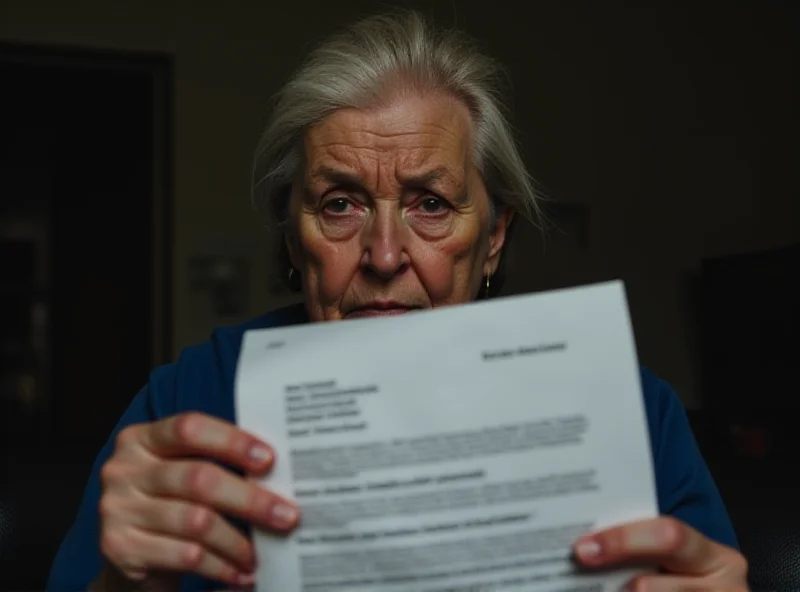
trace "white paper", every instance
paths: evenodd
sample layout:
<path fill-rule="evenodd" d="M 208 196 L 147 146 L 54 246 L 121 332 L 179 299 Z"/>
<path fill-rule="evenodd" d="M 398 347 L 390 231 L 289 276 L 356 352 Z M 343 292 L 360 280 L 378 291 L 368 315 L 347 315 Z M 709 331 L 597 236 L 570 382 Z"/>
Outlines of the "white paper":
<path fill-rule="evenodd" d="M 240 357 L 235 391 L 239 426 L 273 445 L 278 463 L 261 484 L 298 502 L 303 516 L 300 528 L 288 538 L 256 532 L 258 592 L 408 592 L 552 590 L 578 592 L 618 590 L 635 572 L 581 574 L 570 559 L 571 546 L 579 534 L 628 521 L 656 517 L 657 507 L 649 443 L 634 342 L 622 283 L 612 283 L 464 305 L 396 317 L 317 324 L 247 332 Z"/>

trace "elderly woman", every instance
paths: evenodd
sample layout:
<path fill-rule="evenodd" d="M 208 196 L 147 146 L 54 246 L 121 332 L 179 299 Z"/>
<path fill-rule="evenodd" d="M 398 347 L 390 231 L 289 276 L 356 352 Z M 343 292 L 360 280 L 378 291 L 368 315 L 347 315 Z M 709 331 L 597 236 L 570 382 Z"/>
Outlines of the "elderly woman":
<path fill-rule="evenodd" d="M 243 333 L 249 329 L 385 315 L 463 303 L 493 295 L 499 287 L 503 251 L 515 215 L 535 216 L 535 195 L 497 97 L 497 66 L 456 33 L 436 33 L 414 14 L 364 20 L 319 47 L 282 90 L 261 144 L 256 189 L 281 225 L 286 278 L 303 294 L 305 304 L 277 310 L 245 324 L 216 330 L 210 341 L 185 350 L 176 363 L 155 369 L 143 390 L 134 399 L 95 463 L 78 516 L 56 559 L 49 583 L 50 590 L 197 590 L 220 584 L 251 584 L 255 553 L 247 532 L 250 527 L 290 533 L 302 509 L 243 478 L 243 473 L 265 473 L 276 460 L 269 446 L 234 426 L 234 373 Z M 669 386 L 645 371 L 642 378 L 662 517 L 590 534 L 575 542 L 576 559 L 592 570 L 641 561 L 659 563 L 662 573 L 639 578 L 637 590 L 744 589 L 746 568 L 720 497 L 693 440 L 683 409 Z"/>

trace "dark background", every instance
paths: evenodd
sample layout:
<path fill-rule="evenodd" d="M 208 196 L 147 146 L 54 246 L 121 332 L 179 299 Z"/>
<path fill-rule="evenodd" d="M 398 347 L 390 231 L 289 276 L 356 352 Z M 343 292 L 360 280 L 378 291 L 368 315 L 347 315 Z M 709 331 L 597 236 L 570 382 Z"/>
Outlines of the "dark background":
<path fill-rule="evenodd" d="M 251 317 L 290 299 L 278 289 L 268 235 L 248 204 L 251 156 L 273 94 L 313 42 L 346 21 L 389 5 L 371 2 L 221 3 L 201 2 L 36 2 L 0 0 L 0 418 L 5 490 L 26 516 L 23 543 L 13 554 L 16 571 L 2 569 L 9 586 L 39 588 L 57 542 L 72 519 L 89 465 L 129 400 L 145 382 L 150 368 L 173 358 L 183 346 L 204 339 L 213 326 Z M 626 282 L 641 361 L 673 384 L 689 408 L 703 449 L 729 501 L 741 494 L 745 464 L 785 492 L 783 464 L 799 450 L 792 426 L 798 405 L 798 245 L 800 238 L 794 83 L 798 13 L 796 2 L 443 2 L 411 2 L 442 21 L 466 28 L 507 67 L 513 86 L 512 101 L 527 163 L 546 197 L 544 229 L 524 226 L 513 239 L 508 294 L 620 278 Z"/>

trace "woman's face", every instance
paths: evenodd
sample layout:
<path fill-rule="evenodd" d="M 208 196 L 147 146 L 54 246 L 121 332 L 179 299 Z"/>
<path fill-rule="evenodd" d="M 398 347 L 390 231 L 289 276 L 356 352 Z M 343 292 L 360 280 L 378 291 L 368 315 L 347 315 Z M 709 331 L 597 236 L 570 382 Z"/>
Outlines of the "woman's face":
<path fill-rule="evenodd" d="M 305 143 L 305 179 L 293 185 L 290 206 L 291 227 L 286 237 L 292 262 L 301 275 L 308 313 L 313 322 L 393 314 L 472 301 L 481 289 L 485 276 L 495 273 L 512 211 L 498 211 L 492 224 L 489 197 L 472 157 L 472 127 L 469 112 L 463 104 L 445 96 L 404 96 L 383 107 L 367 110 L 345 109 L 336 112 L 308 131 Z"/>

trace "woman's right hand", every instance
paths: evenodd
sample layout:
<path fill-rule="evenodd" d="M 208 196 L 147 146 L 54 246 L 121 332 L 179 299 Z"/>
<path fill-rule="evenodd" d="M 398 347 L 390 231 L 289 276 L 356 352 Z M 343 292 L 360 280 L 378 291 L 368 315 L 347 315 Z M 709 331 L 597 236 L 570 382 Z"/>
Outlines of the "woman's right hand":
<path fill-rule="evenodd" d="M 148 589 L 164 589 L 178 574 L 191 572 L 235 586 L 251 584 L 256 557 L 251 541 L 224 518 L 223 514 L 245 519 L 257 527 L 285 533 L 296 526 L 299 514 L 294 504 L 211 462 L 215 460 L 243 469 L 246 473 L 264 474 L 274 462 L 274 453 L 267 445 L 229 423 L 203 414 L 191 412 L 150 423 L 127 427 L 117 436 L 115 451 L 101 469 L 102 491 L 99 506 L 101 522 L 101 549 L 108 562 L 130 583 L 138 582 Z"/>

